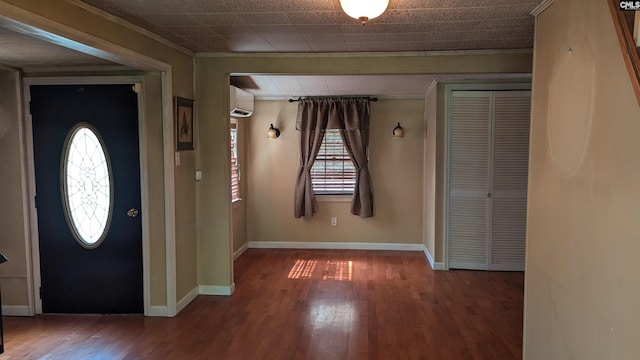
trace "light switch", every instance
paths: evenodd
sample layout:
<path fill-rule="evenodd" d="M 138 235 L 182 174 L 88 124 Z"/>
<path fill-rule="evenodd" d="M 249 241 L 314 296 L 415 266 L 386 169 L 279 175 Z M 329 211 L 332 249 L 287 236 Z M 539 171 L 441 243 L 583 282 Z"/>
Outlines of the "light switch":
<path fill-rule="evenodd" d="M 175 152 L 175 166 L 180 166 L 180 152 Z"/>
<path fill-rule="evenodd" d="M 195 180 L 198 181 L 202 180 L 202 174 L 203 176 L 202 170 L 196 170 L 195 173 Z"/>

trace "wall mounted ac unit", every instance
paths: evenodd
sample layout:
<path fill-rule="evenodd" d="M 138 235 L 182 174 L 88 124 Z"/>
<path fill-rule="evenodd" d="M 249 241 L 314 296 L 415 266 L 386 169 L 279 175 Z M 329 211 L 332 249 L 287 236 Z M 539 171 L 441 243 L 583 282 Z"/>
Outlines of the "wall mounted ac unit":
<path fill-rule="evenodd" d="M 234 117 L 248 117 L 253 114 L 254 106 L 254 97 L 252 94 L 233 86 L 230 86 L 230 115 Z"/>

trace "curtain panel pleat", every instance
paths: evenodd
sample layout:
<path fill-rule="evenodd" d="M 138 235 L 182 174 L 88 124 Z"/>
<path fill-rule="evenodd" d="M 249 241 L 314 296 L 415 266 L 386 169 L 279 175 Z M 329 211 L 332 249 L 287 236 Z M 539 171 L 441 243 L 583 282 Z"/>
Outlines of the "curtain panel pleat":
<path fill-rule="evenodd" d="M 296 218 L 313 216 L 317 209 L 317 205 L 312 187 L 311 170 L 322 143 L 325 130 L 330 129 L 340 129 L 342 138 L 356 169 L 356 183 L 352 201 L 351 213 L 364 218 L 374 216 L 373 198 L 367 153 L 369 140 L 370 102 L 368 98 L 308 98 L 299 100 L 296 124 L 296 128 L 300 133 L 300 165 L 296 182 L 294 201 L 294 214 Z"/>

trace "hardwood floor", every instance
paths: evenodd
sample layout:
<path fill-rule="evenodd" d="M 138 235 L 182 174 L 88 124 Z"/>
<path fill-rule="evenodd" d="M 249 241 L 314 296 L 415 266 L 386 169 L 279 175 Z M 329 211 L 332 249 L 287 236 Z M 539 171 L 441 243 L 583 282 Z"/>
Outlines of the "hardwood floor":
<path fill-rule="evenodd" d="M 473 271 L 432 271 L 421 252 L 306 250 L 268 250 L 250 249 L 235 262 L 236 291 L 232 297 L 200 296 L 174 318 L 147 318 L 140 316 L 40 316 L 33 318 L 5 317 L 5 352 L 0 359 L 347 359 L 520 359 L 522 344 L 523 274 Z"/>

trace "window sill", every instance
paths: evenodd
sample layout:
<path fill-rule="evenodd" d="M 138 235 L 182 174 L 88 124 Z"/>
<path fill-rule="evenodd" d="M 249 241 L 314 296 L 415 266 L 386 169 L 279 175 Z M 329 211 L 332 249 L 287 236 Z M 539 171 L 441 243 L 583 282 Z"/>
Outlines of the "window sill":
<path fill-rule="evenodd" d="M 318 194 L 317 193 L 316 198 L 318 202 L 351 202 L 353 197 L 353 194 L 329 195 Z"/>
<path fill-rule="evenodd" d="M 237 199 L 232 201 L 232 209 L 234 209 L 240 206 L 240 205 L 242 201 L 242 199 Z"/>

